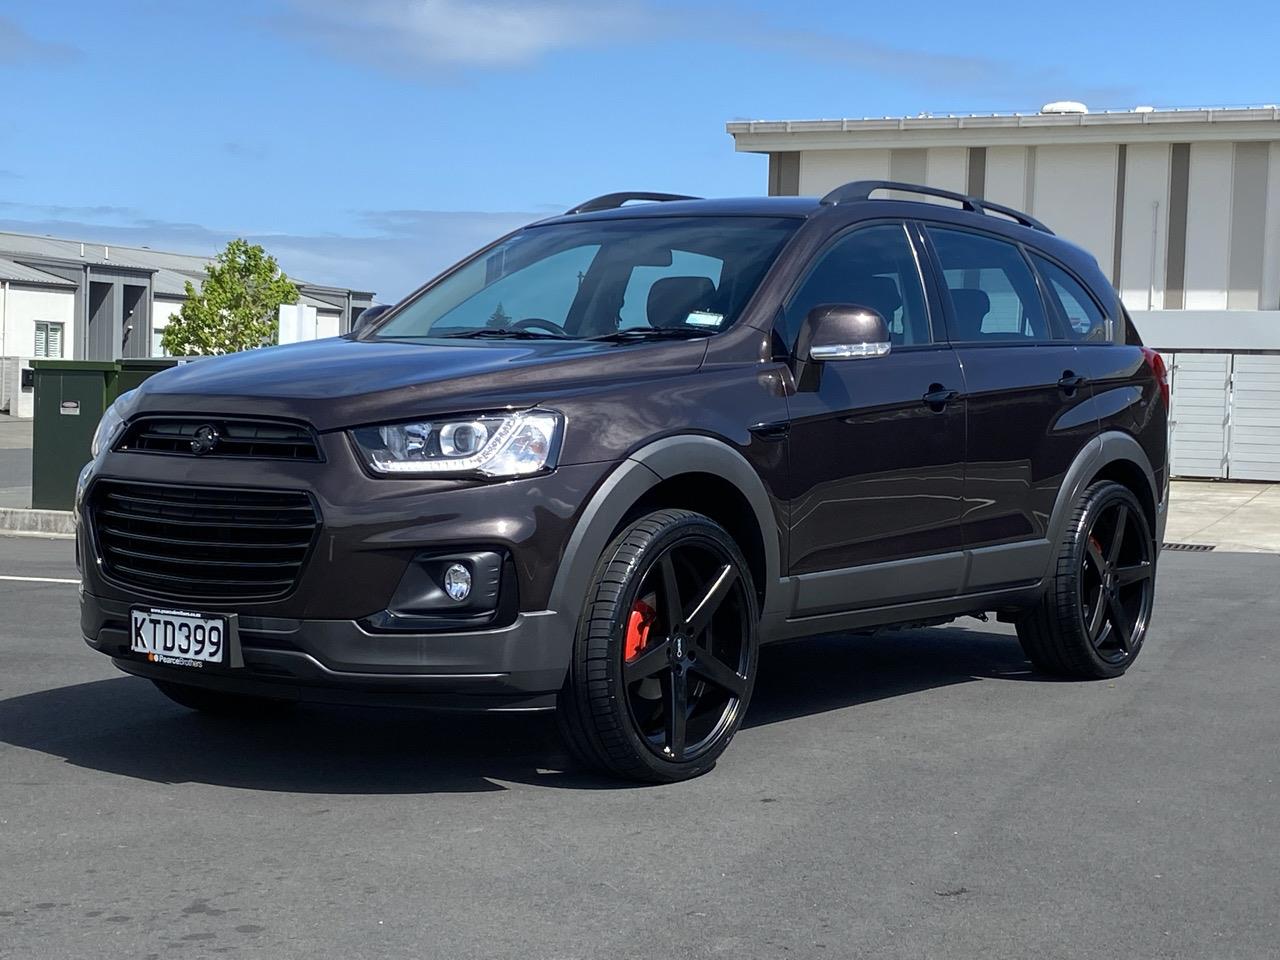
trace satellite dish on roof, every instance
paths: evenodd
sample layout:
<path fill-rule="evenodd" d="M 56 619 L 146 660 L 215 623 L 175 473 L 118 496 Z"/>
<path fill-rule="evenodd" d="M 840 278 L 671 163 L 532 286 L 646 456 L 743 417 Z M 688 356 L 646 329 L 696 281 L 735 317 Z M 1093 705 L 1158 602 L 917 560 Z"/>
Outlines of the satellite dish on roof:
<path fill-rule="evenodd" d="M 1056 101 L 1045 104 L 1040 111 L 1041 114 L 1089 114 L 1088 106 L 1080 102 L 1063 100 L 1065 101 Z"/>

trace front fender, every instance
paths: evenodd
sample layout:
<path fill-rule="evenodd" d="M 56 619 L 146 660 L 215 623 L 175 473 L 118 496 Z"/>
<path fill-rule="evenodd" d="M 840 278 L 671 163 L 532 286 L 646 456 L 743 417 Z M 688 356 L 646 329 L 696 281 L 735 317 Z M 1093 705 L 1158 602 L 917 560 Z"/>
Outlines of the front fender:
<path fill-rule="evenodd" d="M 665 480 L 687 473 L 710 473 L 731 482 L 749 503 L 762 534 L 766 581 L 759 586 L 765 598 L 761 610 L 770 611 L 769 599 L 778 597 L 781 557 L 778 528 L 769 497 L 761 478 L 742 455 L 724 442 L 706 436 L 677 436 L 659 440 L 644 446 L 619 463 L 592 495 L 567 543 L 561 565 L 551 589 L 549 608 L 571 616 L 574 623 L 580 617 L 586 590 L 599 559 L 628 512 L 649 491 Z"/>

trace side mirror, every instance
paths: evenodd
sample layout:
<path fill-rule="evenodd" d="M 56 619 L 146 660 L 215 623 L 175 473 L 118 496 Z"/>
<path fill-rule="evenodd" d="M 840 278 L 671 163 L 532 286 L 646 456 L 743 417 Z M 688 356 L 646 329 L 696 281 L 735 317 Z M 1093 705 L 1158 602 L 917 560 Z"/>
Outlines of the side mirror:
<path fill-rule="evenodd" d="M 364 309 L 356 318 L 352 326 L 351 333 L 357 333 L 389 311 L 395 305 L 389 304 L 377 304 Z"/>
<path fill-rule="evenodd" d="M 820 304 L 812 309 L 806 317 L 797 342 L 797 355 L 800 360 L 823 361 L 866 359 L 885 356 L 891 352 L 891 337 L 886 319 L 877 310 L 857 304 Z"/>

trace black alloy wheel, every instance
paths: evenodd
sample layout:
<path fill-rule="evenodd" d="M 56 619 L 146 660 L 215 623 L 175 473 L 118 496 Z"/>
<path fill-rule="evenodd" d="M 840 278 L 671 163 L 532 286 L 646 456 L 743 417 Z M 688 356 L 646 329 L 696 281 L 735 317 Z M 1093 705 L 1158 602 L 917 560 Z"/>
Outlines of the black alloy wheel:
<path fill-rule="evenodd" d="M 1104 480 L 1087 488 L 1074 511 L 1058 554 L 1054 574 L 1041 600 L 1017 621 L 1017 632 L 1025 653 L 1037 669 L 1062 677 L 1097 679 L 1117 677 L 1126 671 L 1142 648 L 1149 627 L 1153 605 L 1156 567 L 1156 547 L 1143 506 L 1125 485 Z"/>
<path fill-rule="evenodd" d="M 1083 568 L 1080 577 L 1081 612 L 1090 641 L 1100 657 L 1110 663 L 1120 663 L 1130 658 L 1142 641 L 1151 611 L 1154 581 L 1154 564 L 1151 557 L 1152 545 L 1127 502 L 1120 500 L 1109 504 L 1098 514 L 1086 536 Z"/>
<path fill-rule="evenodd" d="M 744 619 L 744 584 L 733 562 L 715 542 L 689 537 L 668 547 L 641 578 L 640 593 L 628 619 L 642 623 L 653 617 L 645 633 L 628 625 L 622 672 L 632 718 L 650 746 L 661 758 L 681 762 L 695 759 L 713 746 L 719 733 L 734 721 L 745 695 L 749 626 Z"/>
<path fill-rule="evenodd" d="M 704 516 L 684 511 L 668 510 L 652 513 L 631 525 L 605 552 L 592 586 L 559 713 L 566 741 L 580 758 L 613 774 L 654 782 L 682 780 L 710 770 L 742 722 L 753 686 L 757 651 L 757 603 L 749 570 L 736 544 L 723 529 Z"/>

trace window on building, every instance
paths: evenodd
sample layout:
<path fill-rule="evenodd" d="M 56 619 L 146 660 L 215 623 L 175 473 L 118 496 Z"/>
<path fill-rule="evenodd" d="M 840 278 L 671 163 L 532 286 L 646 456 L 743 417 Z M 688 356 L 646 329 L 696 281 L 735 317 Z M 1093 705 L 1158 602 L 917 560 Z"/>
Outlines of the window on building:
<path fill-rule="evenodd" d="M 1075 340 L 1095 342 L 1109 342 L 1111 338 L 1106 316 L 1080 282 L 1056 264 L 1033 254 L 1036 266 L 1046 283 L 1052 297 L 1057 300 L 1066 321 L 1068 337 Z"/>
<path fill-rule="evenodd" d="M 929 232 L 939 258 L 953 306 L 951 339 L 960 342 L 1014 342 L 1051 339 L 1052 335 L 1032 270 L 1016 245 L 1001 240 L 964 231 L 930 227 Z"/>
<path fill-rule="evenodd" d="M 59 359 L 63 357 L 63 339 L 64 324 L 60 322 L 36 321 L 35 326 L 35 333 L 34 356 L 38 358 Z"/>
<path fill-rule="evenodd" d="M 163 348 L 162 341 L 164 330 L 173 319 L 179 315 L 177 304 L 163 303 L 157 300 L 153 306 L 153 315 L 151 331 L 151 347 L 150 356 L 156 358 L 170 356 Z"/>

